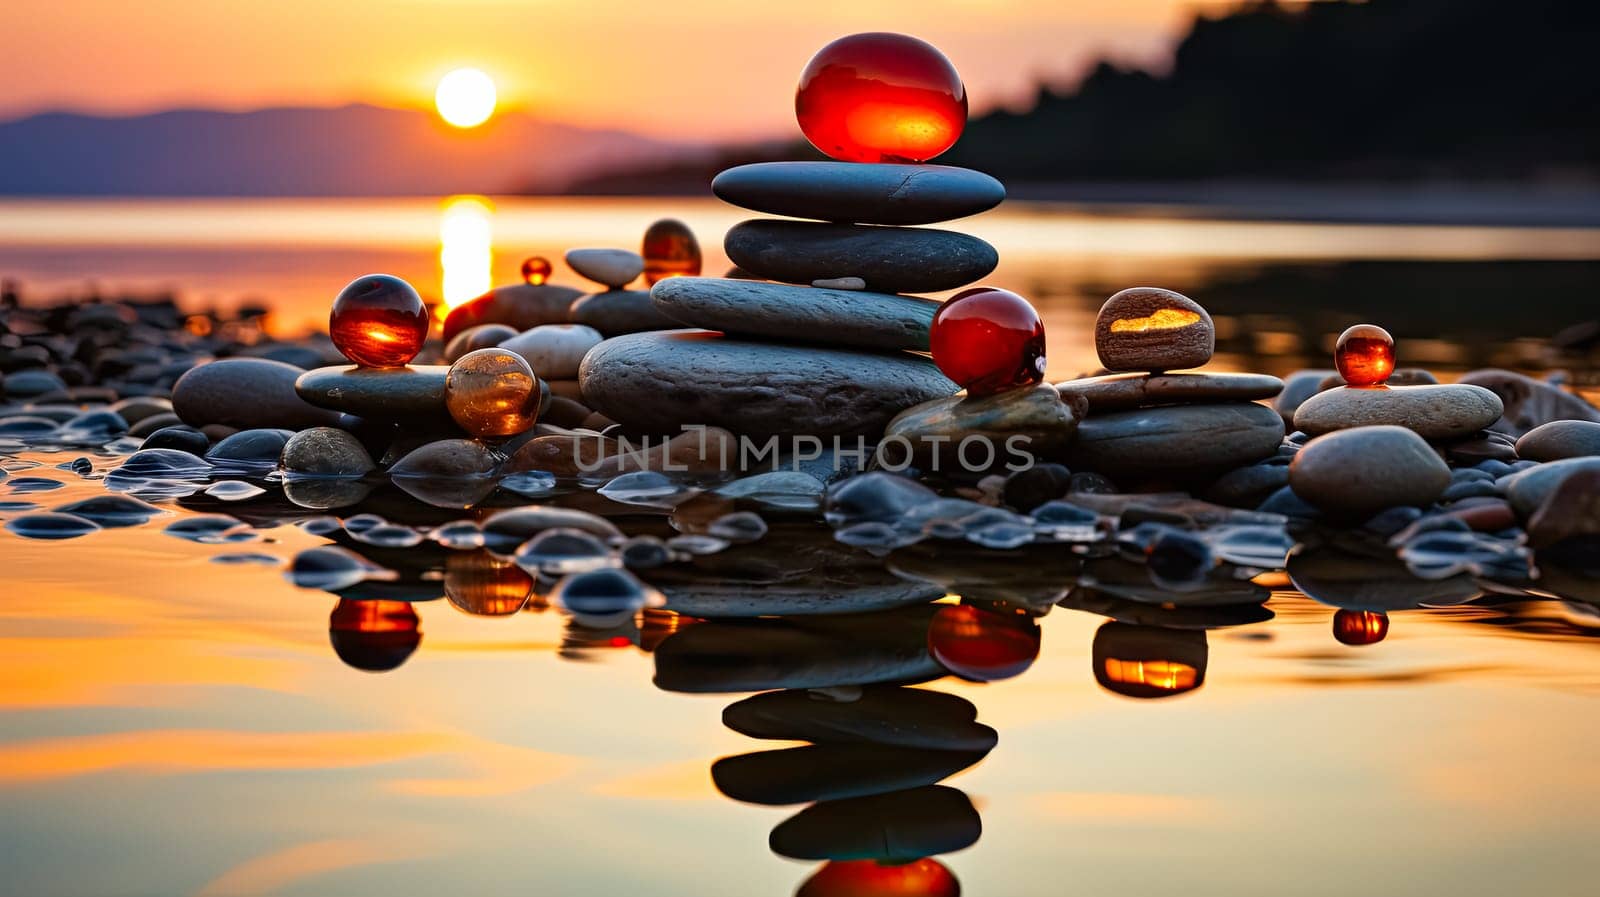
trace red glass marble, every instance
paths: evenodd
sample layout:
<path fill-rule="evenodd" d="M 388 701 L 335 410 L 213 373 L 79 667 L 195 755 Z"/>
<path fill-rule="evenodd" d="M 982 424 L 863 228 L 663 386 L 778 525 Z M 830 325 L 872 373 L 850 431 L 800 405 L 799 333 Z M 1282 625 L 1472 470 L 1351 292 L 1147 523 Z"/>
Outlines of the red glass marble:
<path fill-rule="evenodd" d="M 340 599 L 330 617 L 330 640 L 337 655 L 349 666 L 372 672 L 386 671 L 400 666 L 421 642 L 420 622 L 412 603 L 403 601 Z"/>
<path fill-rule="evenodd" d="M 990 395 L 1014 388 L 1041 383 L 1046 369 L 1044 324 L 1035 309 L 1022 297 L 1009 291 L 986 287 L 970 288 L 950 298 L 936 312 L 930 329 L 930 346 L 934 361 L 944 374 L 974 396 Z"/>
<path fill-rule="evenodd" d="M 521 275 L 526 283 L 530 285 L 541 285 L 546 283 L 553 270 L 552 264 L 546 258 L 538 256 L 531 256 L 523 261 L 521 267 Z"/>
<path fill-rule="evenodd" d="M 960 884 L 948 868 L 932 858 L 924 858 L 902 864 L 889 864 L 870 859 L 829 861 L 796 891 L 796 897 L 960 897 Z"/>
<path fill-rule="evenodd" d="M 678 276 L 698 276 L 702 270 L 702 253 L 696 237 L 686 224 L 680 220 L 668 218 L 655 221 L 645 232 L 641 253 L 645 261 L 644 274 L 647 284 L 651 285 L 668 278 Z"/>
<path fill-rule="evenodd" d="M 404 280 L 389 275 L 373 274 L 356 279 L 344 288 L 334 301 L 329 320 L 330 335 L 336 348 L 355 364 L 371 367 L 397 367 L 406 365 L 420 352 L 430 325 L 429 313 L 419 294 Z"/>
<path fill-rule="evenodd" d="M 528 362 L 521 356 L 505 348 L 491 347 L 469 352 L 454 362 L 447 372 L 444 390 L 446 408 L 453 419 L 471 435 L 481 438 L 507 437 L 525 432 L 533 427 L 537 421 L 542 396 L 539 381 Z"/>
<path fill-rule="evenodd" d="M 1374 644 L 1383 640 L 1387 635 L 1389 624 L 1387 614 L 1380 612 L 1341 609 L 1336 612 L 1333 619 L 1333 633 L 1336 640 L 1345 645 L 1362 646 Z"/>
<path fill-rule="evenodd" d="M 851 162 L 924 162 L 948 150 L 961 135 L 967 120 L 967 99 L 962 81 L 950 61 L 935 47 L 917 38 L 895 33 L 873 32 L 842 37 L 821 49 L 803 69 L 796 95 L 796 115 L 803 134 L 818 149 L 835 160 Z"/>
<path fill-rule="evenodd" d="M 967 605 L 947 605 L 937 610 L 930 625 L 928 637 L 929 654 L 945 668 L 964 678 L 979 681 L 992 681 L 1013 677 L 1025 671 L 1038 656 L 1041 636 L 1039 628 L 1032 617 L 1022 614 L 1003 614 Z"/>
<path fill-rule="evenodd" d="M 1358 324 L 1342 332 L 1336 344 L 1335 359 L 1337 369 L 1348 385 L 1358 387 L 1383 385 L 1395 369 L 1394 339 L 1385 329 L 1372 324 Z"/>

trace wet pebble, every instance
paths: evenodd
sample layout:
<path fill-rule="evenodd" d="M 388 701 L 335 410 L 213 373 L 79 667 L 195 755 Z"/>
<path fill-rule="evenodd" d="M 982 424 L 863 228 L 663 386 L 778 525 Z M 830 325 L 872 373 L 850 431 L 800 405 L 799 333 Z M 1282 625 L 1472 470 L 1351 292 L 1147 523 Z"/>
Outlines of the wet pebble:
<path fill-rule="evenodd" d="M 643 535 L 626 540 L 620 548 L 620 558 L 623 565 L 631 569 L 649 569 L 662 566 L 672 561 L 672 553 L 663 540 L 653 536 Z"/>
<path fill-rule="evenodd" d="M 287 443 L 295 434 L 289 430 L 271 429 L 256 429 L 242 431 L 224 438 L 208 450 L 205 457 L 218 472 L 245 475 L 266 473 L 276 468 Z"/>
<path fill-rule="evenodd" d="M 811 474 L 797 471 L 779 470 L 743 477 L 724 484 L 711 491 L 713 495 L 764 510 L 775 511 L 814 512 L 820 507 L 824 490 L 824 484 Z"/>
<path fill-rule="evenodd" d="M 407 548 L 420 544 L 423 540 L 423 536 L 413 528 L 397 524 L 383 523 L 351 534 L 352 538 L 363 543 L 386 548 Z"/>
<path fill-rule="evenodd" d="M 64 487 L 65 483 L 51 478 L 43 477 L 16 477 L 9 480 L 8 484 L 13 494 L 23 494 L 52 491 Z"/>
<path fill-rule="evenodd" d="M 1063 465 L 1052 463 L 1041 463 L 1013 473 L 1005 479 L 1003 495 L 1006 504 L 1016 510 L 1025 513 L 1053 500 L 1062 498 L 1071 490 L 1072 472 Z"/>
<path fill-rule="evenodd" d="M 665 544 L 671 550 L 693 556 L 702 556 L 716 554 L 726 549 L 730 544 L 727 540 L 703 534 L 684 534 L 668 539 Z"/>
<path fill-rule="evenodd" d="M 1542 462 L 1554 461 L 1571 458 L 1600 455 L 1600 422 L 1584 420 L 1559 420 L 1541 425 L 1527 432 L 1516 441 L 1516 455 L 1521 458 Z"/>
<path fill-rule="evenodd" d="M 483 546 L 485 541 L 483 531 L 474 520 L 460 520 L 440 525 L 432 530 L 428 536 L 444 547 L 456 550 L 472 550 Z"/>
<path fill-rule="evenodd" d="M 572 614 L 581 622 L 597 628 L 605 628 L 623 621 L 645 607 L 660 602 L 653 599 L 651 591 L 630 573 L 620 569 L 601 569 L 571 574 L 561 580 L 553 591 L 550 600 L 553 605 Z"/>
<path fill-rule="evenodd" d="M 607 541 L 622 541 L 623 535 L 616 526 L 598 515 L 574 509 L 539 506 L 529 506 L 497 512 L 482 524 L 485 546 L 495 552 L 508 553 L 543 531 L 556 528 L 578 529 Z"/>
<path fill-rule="evenodd" d="M 1087 542 L 1096 540 L 1100 537 L 1099 517 L 1096 512 L 1063 500 L 1052 500 L 1035 507 L 1030 516 L 1036 533 L 1061 541 Z"/>
<path fill-rule="evenodd" d="M 246 500 L 263 494 L 267 491 L 259 486 L 244 481 L 234 480 L 223 480 L 215 483 L 205 489 L 205 494 L 223 501 L 237 501 Z"/>
<path fill-rule="evenodd" d="M 826 494 L 825 517 L 829 524 L 837 528 L 867 522 L 891 523 L 899 519 L 907 510 L 938 500 L 938 494 L 924 485 L 906 477 L 882 472 L 871 472 L 848 479 L 830 488 Z"/>
<path fill-rule="evenodd" d="M 610 480 L 598 490 L 599 494 L 613 501 L 623 504 L 669 508 L 681 503 L 697 492 L 663 473 L 652 471 L 638 471 L 620 475 Z"/>
<path fill-rule="evenodd" d="M 735 544 L 754 542 L 763 538 L 768 532 L 768 525 L 759 515 L 748 511 L 739 511 L 719 517 L 711 522 L 707 528 L 705 534 Z"/>
<path fill-rule="evenodd" d="M 170 513 L 139 499 L 124 495 L 102 495 L 66 504 L 54 509 L 58 513 L 70 514 L 90 520 L 107 529 L 140 525 L 155 517 Z"/>
<path fill-rule="evenodd" d="M 517 549 L 514 557 L 520 567 L 549 575 L 558 575 L 588 571 L 613 566 L 615 562 L 607 545 L 591 533 L 576 529 L 555 528 L 544 531 L 530 539 Z"/>
<path fill-rule="evenodd" d="M 512 473 L 499 479 L 499 487 L 526 497 L 536 497 L 546 495 L 556 490 L 557 481 L 554 475 L 545 471 L 529 470 Z"/>
<path fill-rule="evenodd" d="M 212 562 L 226 565 L 271 566 L 276 566 L 280 565 L 280 559 L 272 555 L 246 552 L 247 553 L 229 553 L 216 555 L 211 558 Z"/>
<path fill-rule="evenodd" d="M 374 470 L 376 466 L 367 450 L 356 436 L 344 430 L 330 427 L 317 427 L 294 433 L 282 446 L 278 462 L 287 477 L 360 477 Z"/>
<path fill-rule="evenodd" d="M 160 449 L 180 451 L 203 457 L 210 448 L 210 439 L 198 430 L 184 425 L 164 427 L 145 438 L 142 445 L 146 449 Z"/>
<path fill-rule="evenodd" d="M 321 546 L 302 551 L 296 555 L 285 575 L 290 582 L 301 588 L 335 591 L 348 588 L 370 579 L 393 580 L 395 574 L 346 549 L 335 546 Z"/>

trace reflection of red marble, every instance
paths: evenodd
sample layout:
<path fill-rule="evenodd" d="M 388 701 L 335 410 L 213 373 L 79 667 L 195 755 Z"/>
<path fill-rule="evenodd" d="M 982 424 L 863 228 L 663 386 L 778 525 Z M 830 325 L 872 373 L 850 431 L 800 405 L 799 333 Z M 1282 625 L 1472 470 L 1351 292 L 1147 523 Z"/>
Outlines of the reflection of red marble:
<path fill-rule="evenodd" d="M 352 282 L 343 289 L 334 301 L 329 320 L 330 336 L 337 349 L 355 364 L 372 367 L 398 367 L 409 363 L 421 350 L 430 325 L 427 309 L 418 293 L 406 281 L 387 275 L 367 275 Z"/>
<path fill-rule="evenodd" d="M 885 865 L 874 860 L 830 861 L 802 885 L 795 897 L 959 897 L 960 886 L 954 875 L 942 864 L 930 857 L 899 865 Z"/>
<path fill-rule="evenodd" d="M 930 624 L 928 642 L 930 655 L 944 667 L 959 676 L 977 681 L 992 681 L 1016 676 L 1032 665 L 1040 650 L 1041 632 L 1033 619 L 1025 614 L 1008 615 L 984 610 L 966 605 L 948 605 L 939 608 Z"/>
<path fill-rule="evenodd" d="M 925 162 L 953 146 L 965 127 L 968 103 L 961 79 L 950 61 L 929 43 L 905 35 L 879 32 L 851 35 L 832 42 L 817 53 L 803 70 L 796 96 L 796 115 L 803 133 L 812 144 L 831 158 L 852 162 Z"/>
<path fill-rule="evenodd" d="M 936 312 L 930 330 L 930 346 L 934 361 L 945 375 L 976 397 L 1042 382 L 1045 369 L 1045 332 L 1042 320 L 1028 301 L 1011 291 L 985 287 L 967 289 L 947 300 Z"/>
<path fill-rule="evenodd" d="M 664 279 L 677 276 L 698 276 L 702 269 L 702 255 L 700 247 L 692 231 L 681 221 L 669 218 L 656 221 L 645 232 L 641 253 L 645 261 L 644 276 L 647 283 L 652 285 Z"/>
<path fill-rule="evenodd" d="M 1333 632 L 1335 639 L 1346 645 L 1357 646 L 1371 645 L 1383 640 L 1387 635 L 1389 624 L 1387 614 L 1380 612 L 1341 609 L 1335 613 L 1333 621 Z"/>
<path fill-rule="evenodd" d="M 466 613 L 481 616 L 503 616 L 519 612 L 525 606 L 534 584 L 532 577 L 512 562 L 496 558 L 487 551 L 482 549 L 470 552 L 453 552 L 445 558 L 444 591 L 451 604 Z"/>
<path fill-rule="evenodd" d="M 525 282 L 530 285 L 542 285 L 547 281 L 553 269 L 551 264 L 545 257 L 533 256 L 524 260 L 521 266 L 521 274 Z"/>
<path fill-rule="evenodd" d="M 410 656 L 421 642 L 420 622 L 412 603 L 399 601 L 340 599 L 330 617 L 330 639 L 336 654 L 349 666 L 367 671 L 380 672 L 396 668 Z"/>
<path fill-rule="evenodd" d="M 1395 368 L 1394 340 L 1385 329 L 1372 324 L 1360 324 L 1348 328 L 1338 339 L 1335 352 L 1336 368 L 1349 386 L 1361 387 L 1381 385 L 1387 381 Z"/>

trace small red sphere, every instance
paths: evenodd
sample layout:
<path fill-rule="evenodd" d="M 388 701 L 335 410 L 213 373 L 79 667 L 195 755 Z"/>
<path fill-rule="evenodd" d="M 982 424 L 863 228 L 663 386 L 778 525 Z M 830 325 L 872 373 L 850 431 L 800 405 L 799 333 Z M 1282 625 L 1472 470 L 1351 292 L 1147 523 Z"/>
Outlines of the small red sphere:
<path fill-rule="evenodd" d="M 928 642 L 930 655 L 945 668 L 964 678 L 980 681 L 991 681 L 1013 677 L 1025 671 L 1037 658 L 1040 648 L 1041 633 L 1034 619 L 1023 614 L 1009 615 L 984 610 L 968 605 L 946 605 L 936 611 L 929 629 Z"/>
<path fill-rule="evenodd" d="M 546 258 L 538 256 L 531 256 L 523 261 L 521 267 L 521 274 L 525 282 L 530 285 L 540 285 L 545 284 L 553 270 L 552 264 Z"/>
<path fill-rule="evenodd" d="M 1387 615 L 1381 612 L 1341 609 L 1335 613 L 1333 621 L 1333 633 L 1337 641 L 1347 645 L 1356 646 L 1370 645 L 1382 641 L 1387 635 L 1389 623 Z"/>
<path fill-rule="evenodd" d="M 796 116 L 804 135 L 816 148 L 834 159 L 851 162 L 924 162 L 948 150 L 962 134 L 967 118 L 967 100 L 963 83 L 952 64 L 938 49 L 919 39 L 896 33 L 875 32 L 850 35 L 828 44 L 813 57 L 802 72 L 796 96 Z"/>
<path fill-rule="evenodd" d="M 375 274 L 358 278 L 345 287 L 334 301 L 329 322 L 330 334 L 335 347 L 355 364 L 371 367 L 398 367 L 409 363 L 422 349 L 430 324 L 427 308 L 414 288 L 402 279 L 387 275 Z"/>
<path fill-rule="evenodd" d="M 990 395 L 1013 388 L 1038 384 L 1046 371 L 1044 324 L 1032 305 L 1015 293 L 995 288 L 979 287 L 968 289 L 948 299 L 936 312 L 930 329 L 930 346 L 934 361 L 943 373 L 974 396 Z"/>
<path fill-rule="evenodd" d="M 702 269 L 702 252 L 697 240 L 687 225 L 676 219 L 667 218 L 656 221 L 645 232 L 641 254 L 645 261 L 644 274 L 647 284 L 652 285 L 667 278 L 679 276 L 698 276 Z"/>
<path fill-rule="evenodd" d="M 1337 369 L 1348 385 L 1360 387 L 1381 385 L 1387 381 L 1395 367 L 1394 339 L 1385 329 L 1372 324 L 1360 324 L 1351 327 L 1342 333 L 1336 344 L 1335 359 Z"/>
<path fill-rule="evenodd" d="M 898 865 L 871 860 L 831 860 L 802 885 L 795 897 L 959 897 L 960 885 L 948 868 L 932 858 L 924 858 Z"/>

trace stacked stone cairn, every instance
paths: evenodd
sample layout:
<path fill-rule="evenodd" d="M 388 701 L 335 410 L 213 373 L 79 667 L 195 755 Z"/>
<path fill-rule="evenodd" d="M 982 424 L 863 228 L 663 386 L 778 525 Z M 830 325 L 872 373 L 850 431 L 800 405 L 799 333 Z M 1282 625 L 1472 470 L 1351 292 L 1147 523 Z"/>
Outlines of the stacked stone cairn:
<path fill-rule="evenodd" d="M 608 340 L 586 355 L 579 376 L 584 403 L 636 433 L 672 434 L 685 426 L 707 425 L 758 441 L 799 436 L 875 441 L 893 416 L 911 406 L 953 394 L 958 389 L 926 356 L 930 325 L 940 303 L 908 293 L 954 290 L 990 273 L 999 261 L 995 249 L 977 237 L 919 226 L 983 212 L 1003 200 L 1004 187 L 988 175 L 948 166 L 830 162 L 765 162 L 728 169 L 715 179 L 712 190 L 723 200 L 747 209 L 805 220 L 755 218 L 730 229 L 723 244 L 739 275 L 733 278 L 673 277 L 655 284 L 650 299 L 661 313 L 691 329 L 631 334 Z"/>

